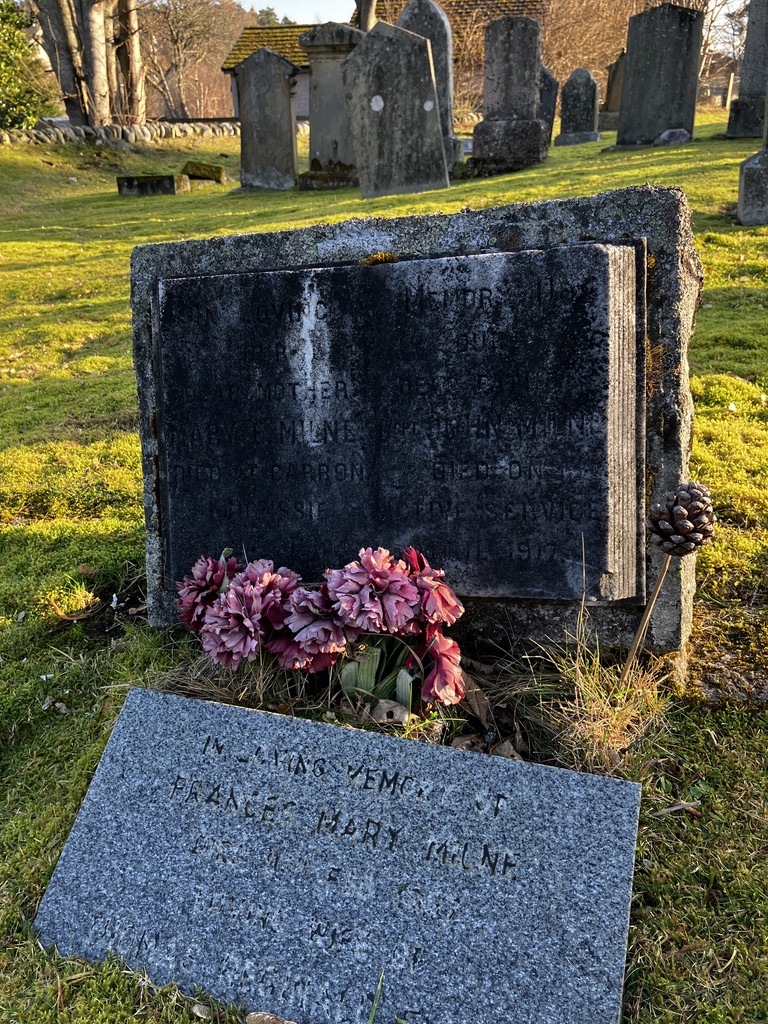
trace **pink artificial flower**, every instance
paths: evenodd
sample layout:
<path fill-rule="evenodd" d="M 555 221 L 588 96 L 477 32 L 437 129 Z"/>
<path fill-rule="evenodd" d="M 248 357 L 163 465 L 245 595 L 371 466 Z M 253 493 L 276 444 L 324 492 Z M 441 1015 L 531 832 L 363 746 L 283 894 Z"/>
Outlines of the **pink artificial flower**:
<path fill-rule="evenodd" d="M 216 599 L 222 587 L 226 588 L 229 582 L 243 567 L 234 556 L 227 559 L 223 558 L 216 559 L 209 556 L 201 556 L 193 567 L 191 575 L 185 576 L 181 582 L 176 584 L 179 595 L 178 605 L 180 617 L 192 629 L 199 632 L 203 625 L 206 610 Z"/>
<path fill-rule="evenodd" d="M 421 616 L 427 623 L 452 625 L 464 613 L 464 607 L 450 587 L 443 581 L 444 571 L 430 566 L 425 556 L 413 547 L 405 547 L 404 556 L 411 571 L 411 579 L 419 591 L 421 600 L 420 610 Z"/>
<path fill-rule="evenodd" d="M 298 586 L 291 595 L 289 602 L 289 612 L 285 621 L 286 628 L 292 632 L 292 637 L 278 637 L 268 642 L 267 648 L 278 656 L 278 664 L 284 668 L 300 668 L 310 672 L 317 672 L 332 665 L 345 650 L 348 641 L 357 637 L 360 630 L 343 625 L 336 616 L 330 602 L 327 588 L 325 584 L 318 590 L 312 591 Z"/>
<path fill-rule="evenodd" d="M 261 617 L 276 631 L 282 629 L 289 611 L 289 598 L 298 586 L 301 577 L 289 569 L 283 566 L 275 570 L 272 560 L 262 559 L 249 563 L 237 578 L 240 583 L 249 583 L 261 594 Z"/>
<path fill-rule="evenodd" d="M 252 661 L 257 657 L 263 634 L 263 623 L 261 613 L 261 592 L 250 583 L 233 580 L 228 589 L 220 594 L 214 603 L 207 607 L 201 633 L 203 647 L 214 662 L 232 670 L 236 669 L 242 660 Z"/>
<path fill-rule="evenodd" d="M 407 566 L 401 561 L 396 561 L 386 548 L 367 548 L 359 551 L 359 560 L 348 563 L 342 570 L 326 570 L 328 593 L 341 621 L 362 631 L 376 633 L 414 632 L 413 624 L 419 605 L 419 592 L 409 579 Z"/>
<path fill-rule="evenodd" d="M 434 668 L 424 680 L 421 697 L 426 701 L 436 701 L 445 705 L 457 704 L 466 696 L 466 689 L 460 665 L 461 654 L 458 644 L 437 631 L 433 637 L 429 652 L 435 663 Z"/>

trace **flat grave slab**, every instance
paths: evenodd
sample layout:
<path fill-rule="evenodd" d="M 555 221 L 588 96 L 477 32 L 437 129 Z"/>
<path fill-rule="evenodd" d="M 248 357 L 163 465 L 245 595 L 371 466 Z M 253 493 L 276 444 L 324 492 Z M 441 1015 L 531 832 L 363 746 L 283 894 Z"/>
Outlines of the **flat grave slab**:
<path fill-rule="evenodd" d="M 310 580 L 354 557 L 363 542 L 399 550 L 412 543 L 445 571 L 461 596 L 582 600 L 642 600 L 644 572 L 638 496 L 644 481 L 644 321 L 638 302 L 636 252 L 633 246 L 585 244 L 550 249 L 402 261 L 375 266 L 347 265 L 161 279 L 153 306 L 161 492 L 169 585 L 183 577 L 201 554 L 228 548 L 289 566 Z"/>
<path fill-rule="evenodd" d="M 56 944 L 62 954 L 101 960 L 111 950 L 158 983 L 174 981 L 188 992 L 200 985 L 212 995 L 305 1024 L 366 1024 L 381 971 L 385 972 L 377 1022 L 419 1024 L 619 1024 L 640 788 L 633 783 L 511 761 L 401 739 L 135 689 L 130 692 L 35 919 L 44 944 Z"/>
<path fill-rule="evenodd" d="M 117 176 L 118 193 L 122 196 L 143 196 L 170 195 L 190 191 L 190 180 L 186 174 L 169 174 L 165 175 L 151 175 Z"/>

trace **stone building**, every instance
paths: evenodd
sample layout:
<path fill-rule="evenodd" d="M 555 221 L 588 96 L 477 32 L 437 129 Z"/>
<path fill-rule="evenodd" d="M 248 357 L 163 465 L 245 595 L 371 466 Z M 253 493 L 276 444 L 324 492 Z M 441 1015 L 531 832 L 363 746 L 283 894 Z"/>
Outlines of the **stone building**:
<path fill-rule="evenodd" d="M 298 42 L 300 36 L 316 26 L 304 24 L 299 25 L 257 26 L 245 28 L 222 65 L 222 71 L 230 76 L 234 113 L 235 117 L 239 117 L 239 104 L 236 82 L 233 72 L 236 65 L 260 49 L 268 48 L 300 68 L 296 78 L 295 109 L 297 119 L 307 119 L 309 115 L 310 71 L 307 55 Z"/>

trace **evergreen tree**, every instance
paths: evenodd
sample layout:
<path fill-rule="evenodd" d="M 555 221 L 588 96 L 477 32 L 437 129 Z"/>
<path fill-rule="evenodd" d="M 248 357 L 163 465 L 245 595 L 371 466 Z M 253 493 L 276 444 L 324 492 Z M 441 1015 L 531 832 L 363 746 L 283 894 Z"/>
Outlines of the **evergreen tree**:
<path fill-rule="evenodd" d="M 43 66 L 36 56 L 32 45 L 23 32 L 31 23 L 12 0 L 0 0 L 0 129 L 14 129 L 30 127 L 43 116 L 58 113 L 52 89 Z"/>

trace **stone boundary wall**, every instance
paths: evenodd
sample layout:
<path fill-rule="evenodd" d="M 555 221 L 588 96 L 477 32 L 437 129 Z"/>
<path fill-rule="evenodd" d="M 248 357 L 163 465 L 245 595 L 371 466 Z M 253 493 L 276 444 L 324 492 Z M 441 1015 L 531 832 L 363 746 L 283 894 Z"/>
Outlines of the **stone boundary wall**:
<path fill-rule="evenodd" d="M 149 143 L 159 139 L 188 137 L 192 136 L 207 137 L 241 136 L 240 121 L 202 122 L 178 122 L 157 121 L 144 124 L 127 126 L 115 125 L 100 127 L 63 126 L 40 122 L 33 128 L 8 131 L 0 131 L 0 144 L 61 144 L 69 142 L 83 142 L 95 144 L 110 144 L 121 140 L 130 144 Z M 309 134 L 308 122 L 298 122 L 297 127 L 297 136 Z"/>

